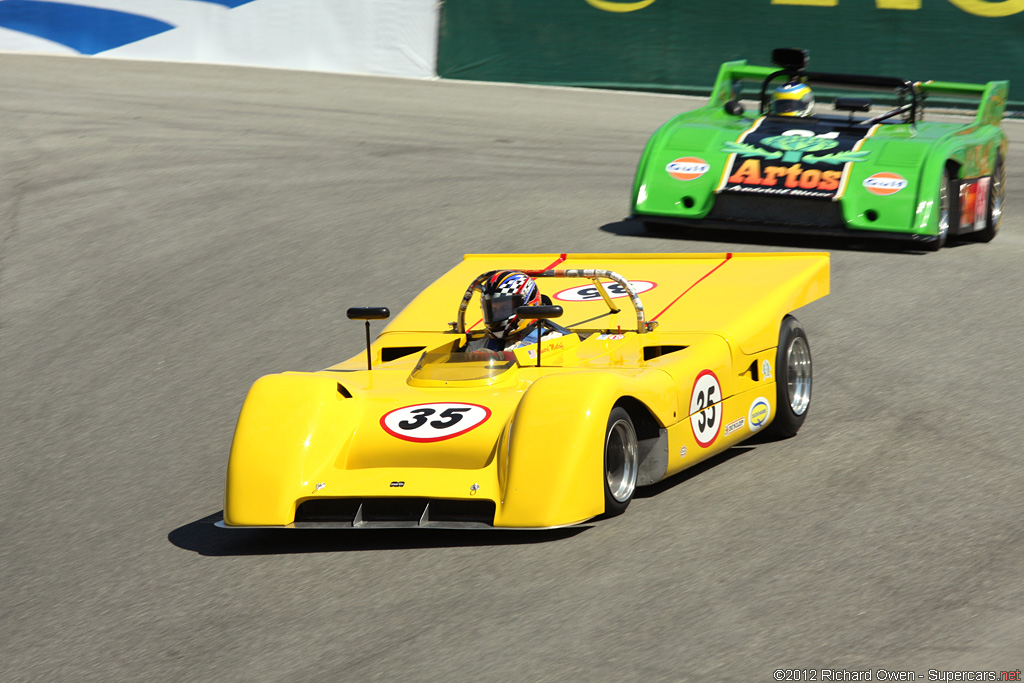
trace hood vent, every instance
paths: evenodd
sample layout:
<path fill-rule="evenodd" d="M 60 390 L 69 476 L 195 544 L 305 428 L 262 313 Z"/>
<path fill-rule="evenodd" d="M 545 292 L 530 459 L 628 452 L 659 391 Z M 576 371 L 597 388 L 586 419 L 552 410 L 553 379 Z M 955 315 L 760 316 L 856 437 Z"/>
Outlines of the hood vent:
<path fill-rule="evenodd" d="M 385 363 L 400 358 L 425 350 L 425 346 L 406 346 L 404 347 L 386 347 L 381 349 L 381 361 Z"/>
<path fill-rule="evenodd" d="M 687 348 L 686 346 L 672 345 L 663 345 L 659 346 L 646 346 L 643 348 L 644 360 L 648 361 L 661 356 L 683 350 Z"/>

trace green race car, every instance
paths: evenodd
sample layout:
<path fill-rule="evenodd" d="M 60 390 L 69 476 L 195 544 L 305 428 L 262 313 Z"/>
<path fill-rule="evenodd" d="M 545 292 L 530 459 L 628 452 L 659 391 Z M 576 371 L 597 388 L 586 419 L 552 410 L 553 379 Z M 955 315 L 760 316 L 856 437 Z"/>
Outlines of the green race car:
<path fill-rule="evenodd" d="M 778 68 L 748 65 L 745 60 L 722 64 L 708 105 L 675 116 L 652 135 L 641 157 L 633 189 L 632 215 L 646 225 L 677 224 L 719 228 L 762 229 L 909 239 L 930 250 L 938 250 L 953 236 L 988 242 L 995 236 L 1002 215 L 1007 139 L 1000 126 L 1010 84 L 995 80 L 984 85 L 933 81 L 916 82 L 897 78 L 808 72 L 806 50 L 778 49 L 771 55 Z M 976 105 L 974 120 L 959 122 L 923 121 L 925 99 L 939 101 L 945 106 Z M 822 99 L 832 100 L 833 112 L 814 112 L 813 94 Z M 744 95 L 758 105 L 758 111 L 745 111 Z"/>

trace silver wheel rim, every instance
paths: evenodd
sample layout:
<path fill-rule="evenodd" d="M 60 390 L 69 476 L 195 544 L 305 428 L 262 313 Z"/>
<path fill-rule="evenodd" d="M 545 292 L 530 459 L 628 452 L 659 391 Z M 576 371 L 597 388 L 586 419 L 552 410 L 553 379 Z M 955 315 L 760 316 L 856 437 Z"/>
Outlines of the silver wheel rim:
<path fill-rule="evenodd" d="M 810 401 L 812 376 L 811 371 L 811 359 L 808 345 L 804 338 L 799 336 L 793 338 L 787 350 L 787 382 L 790 405 L 791 409 L 795 415 L 802 415 L 808 408 Z"/>
<path fill-rule="evenodd" d="M 992 177 L 990 215 L 990 226 L 997 227 L 1000 221 L 1003 210 L 1005 168 L 1000 160 L 996 170 Z"/>
<path fill-rule="evenodd" d="M 614 423 L 609 431 L 606 443 L 605 454 L 606 481 L 610 494 L 615 501 L 623 503 L 631 499 L 636 485 L 638 456 L 636 436 L 633 427 L 628 421 L 621 419 Z"/>
<path fill-rule="evenodd" d="M 949 185 L 948 176 L 944 173 L 941 179 L 939 189 L 939 197 L 940 209 L 938 227 L 939 232 L 938 236 L 939 240 L 944 240 L 948 234 L 950 222 L 950 208 Z"/>

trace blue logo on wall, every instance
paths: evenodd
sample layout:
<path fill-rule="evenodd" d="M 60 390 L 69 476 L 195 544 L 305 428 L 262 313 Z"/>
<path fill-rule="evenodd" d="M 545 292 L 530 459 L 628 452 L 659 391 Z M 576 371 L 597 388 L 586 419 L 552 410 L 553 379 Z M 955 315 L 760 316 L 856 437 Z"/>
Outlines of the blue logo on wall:
<path fill-rule="evenodd" d="M 36 36 L 68 47 L 82 54 L 92 55 L 122 46 L 173 29 L 174 25 L 140 14 L 88 6 L 38 0 L 0 0 L 0 27 Z M 232 9 L 254 0 L 198 0 Z M 139 5 L 143 12 L 146 3 L 140 0 Z M 193 2 L 197 0 L 181 0 L 185 2 Z"/>

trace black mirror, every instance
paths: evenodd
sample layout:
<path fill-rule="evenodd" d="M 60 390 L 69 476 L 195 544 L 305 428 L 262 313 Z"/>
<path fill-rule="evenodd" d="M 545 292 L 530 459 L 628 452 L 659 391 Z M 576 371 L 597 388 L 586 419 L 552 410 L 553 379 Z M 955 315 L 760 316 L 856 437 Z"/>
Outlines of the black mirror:
<path fill-rule="evenodd" d="M 347 318 L 354 320 L 382 320 L 390 317 L 390 310 L 386 307 L 354 307 L 347 310 Z"/>
<path fill-rule="evenodd" d="M 559 317 L 563 314 L 563 307 L 556 305 L 539 305 L 537 306 L 521 306 L 516 308 L 516 314 L 522 319 L 531 319 L 546 320 Z M 541 364 L 541 346 L 543 323 L 538 323 L 536 355 L 538 368 Z"/>
<path fill-rule="evenodd" d="M 369 320 L 381 320 L 389 318 L 390 312 L 387 307 L 355 307 L 347 309 L 347 318 L 354 320 L 365 320 L 365 327 L 367 366 L 368 371 L 372 369 L 371 354 L 370 327 Z"/>
<path fill-rule="evenodd" d="M 839 111 L 862 112 L 866 112 L 870 110 L 871 106 L 871 100 L 867 98 L 851 97 L 837 97 L 834 102 L 834 109 Z"/>
<path fill-rule="evenodd" d="M 539 306 L 521 306 L 516 309 L 516 313 L 520 318 L 531 319 L 549 319 L 561 317 L 563 313 L 563 307 L 556 305 L 541 305 Z"/>
<path fill-rule="evenodd" d="M 739 102 L 735 100 L 731 100 L 725 103 L 724 108 L 725 112 L 731 115 L 736 116 L 740 116 L 745 112 L 743 105 Z"/>
<path fill-rule="evenodd" d="M 794 48 L 780 48 L 772 50 L 772 61 L 781 68 L 791 70 L 802 70 L 808 65 L 809 54 L 806 49 Z"/>

